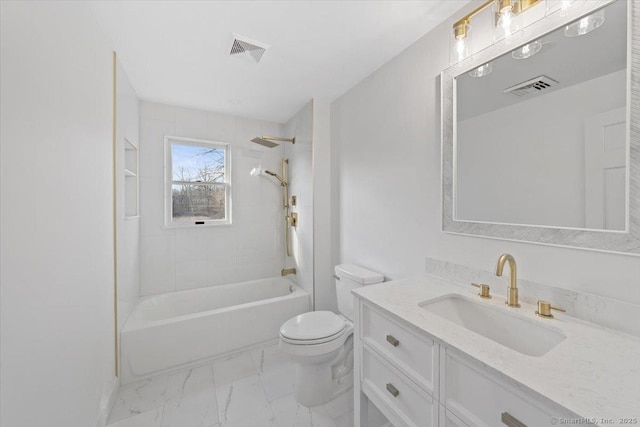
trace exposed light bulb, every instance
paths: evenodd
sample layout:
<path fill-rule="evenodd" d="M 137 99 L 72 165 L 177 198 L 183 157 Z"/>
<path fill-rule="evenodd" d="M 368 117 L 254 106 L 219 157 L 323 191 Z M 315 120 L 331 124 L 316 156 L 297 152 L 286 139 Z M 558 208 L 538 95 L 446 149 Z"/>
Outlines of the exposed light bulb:
<path fill-rule="evenodd" d="M 561 0 L 561 7 L 560 9 L 562 13 L 566 13 L 571 6 L 573 2 L 573 0 Z"/>
<path fill-rule="evenodd" d="M 457 61 L 461 61 L 462 60 L 467 56 L 467 52 L 466 39 L 464 38 L 460 38 L 455 41 L 455 49 L 456 53 Z"/>
<path fill-rule="evenodd" d="M 514 16 L 511 5 L 500 11 L 500 15 L 497 22 L 497 26 L 501 28 L 505 38 L 510 38 L 512 34 L 512 25 Z"/>
<path fill-rule="evenodd" d="M 519 19 L 514 12 L 514 4 L 518 4 L 513 0 L 496 0 L 495 3 L 494 12 L 498 19 L 495 21 L 494 38 L 495 42 L 502 39 L 504 39 L 508 45 L 512 38 L 519 28 Z"/>
<path fill-rule="evenodd" d="M 469 52 L 469 46 L 468 39 L 470 27 L 469 22 L 465 19 L 454 25 L 453 31 L 454 36 L 451 47 L 451 53 L 454 64 L 463 60 L 468 56 Z"/>
<path fill-rule="evenodd" d="M 606 10 L 602 9 L 577 21 L 572 23 L 565 27 L 564 33 L 566 37 L 573 37 L 582 36 L 587 34 L 593 31 L 601 26 L 605 21 L 605 11 Z"/>
<path fill-rule="evenodd" d="M 542 43 L 538 40 L 529 43 L 517 49 L 512 52 L 512 57 L 519 60 L 522 59 L 526 59 L 531 57 L 538 53 L 542 48 Z"/>
<path fill-rule="evenodd" d="M 587 17 L 583 18 L 579 21 L 579 30 L 583 35 L 589 26 L 589 18 Z"/>
<path fill-rule="evenodd" d="M 469 72 L 468 75 L 472 77 L 477 78 L 483 77 L 489 75 L 492 71 L 492 66 L 490 62 L 489 62 Z"/>

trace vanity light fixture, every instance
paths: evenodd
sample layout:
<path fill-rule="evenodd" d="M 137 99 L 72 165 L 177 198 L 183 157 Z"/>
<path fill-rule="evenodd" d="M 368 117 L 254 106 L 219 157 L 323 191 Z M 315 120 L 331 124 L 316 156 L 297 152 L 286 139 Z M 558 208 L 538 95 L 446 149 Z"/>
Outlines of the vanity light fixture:
<path fill-rule="evenodd" d="M 574 1 L 575 0 L 561 0 L 560 10 L 563 15 L 566 14 L 569 9 Z"/>
<path fill-rule="evenodd" d="M 459 62 L 464 59 L 469 55 L 469 50 L 468 41 L 472 18 L 492 6 L 494 10 L 494 19 L 496 30 L 494 34 L 495 41 L 503 37 L 509 38 L 518 28 L 518 21 L 516 18 L 520 14 L 543 0 L 488 0 L 468 14 L 453 24 L 453 30 L 454 40 L 452 46 L 455 62 Z"/>
<path fill-rule="evenodd" d="M 469 77 L 479 78 L 484 77 L 488 75 L 492 72 L 492 66 L 490 62 L 485 64 L 484 64 L 473 70 L 468 73 Z"/>
<path fill-rule="evenodd" d="M 462 28 L 459 30 L 465 34 L 461 36 L 456 35 L 454 44 L 455 46 L 455 56 L 457 62 L 461 61 L 467 57 L 469 53 L 469 47 L 466 38 L 469 30 L 469 26 L 468 24 L 464 26 L 464 31 Z"/>
<path fill-rule="evenodd" d="M 529 43 L 511 52 L 512 58 L 519 60 L 522 59 L 527 59 L 533 56 L 539 52 L 542 48 L 542 43 L 538 40 Z"/>
<path fill-rule="evenodd" d="M 598 11 L 566 26 L 564 33 L 566 37 L 576 37 L 585 35 L 593 31 L 598 28 L 604 23 L 605 19 L 605 11 L 606 10 L 602 9 Z"/>
<path fill-rule="evenodd" d="M 498 0 L 496 3 L 496 15 L 497 17 L 495 39 L 497 40 L 501 38 L 509 39 L 514 32 L 518 30 L 519 26 L 514 11 L 514 0 Z"/>

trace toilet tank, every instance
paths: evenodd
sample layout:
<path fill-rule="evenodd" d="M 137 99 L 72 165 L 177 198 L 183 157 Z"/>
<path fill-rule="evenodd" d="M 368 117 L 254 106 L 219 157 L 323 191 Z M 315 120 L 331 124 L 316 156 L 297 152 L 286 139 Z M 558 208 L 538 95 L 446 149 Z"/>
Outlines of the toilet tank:
<path fill-rule="evenodd" d="M 335 278 L 338 307 L 341 314 L 342 314 L 353 322 L 354 298 L 351 292 L 352 290 L 366 285 L 380 283 L 384 281 L 383 275 L 353 264 L 342 264 L 335 266 Z"/>

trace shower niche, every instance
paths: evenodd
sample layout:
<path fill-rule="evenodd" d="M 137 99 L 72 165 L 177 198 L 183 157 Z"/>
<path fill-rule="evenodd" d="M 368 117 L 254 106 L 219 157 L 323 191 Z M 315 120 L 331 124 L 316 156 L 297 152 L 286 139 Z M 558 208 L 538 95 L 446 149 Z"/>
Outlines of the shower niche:
<path fill-rule="evenodd" d="M 138 153 L 138 147 L 126 137 L 124 139 L 124 214 L 125 218 L 134 218 L 138 217 L 139 213 L 138 192 L 139 194 Z"/>

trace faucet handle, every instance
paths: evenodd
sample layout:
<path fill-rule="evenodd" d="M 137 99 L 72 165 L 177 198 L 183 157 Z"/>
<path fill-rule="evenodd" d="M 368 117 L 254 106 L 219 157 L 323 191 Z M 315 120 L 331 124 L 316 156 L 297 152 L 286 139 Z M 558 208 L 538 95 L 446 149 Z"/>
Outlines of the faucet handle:
<path fill-rule="evenodd" d="M 554 318 L 553 314 L 551 314 L 551 309 L 563 312 L 567 311 L 559 307 L 553 306 L 552 306 L 550 302 L 542 300 L 537 301 L 538 309 L 535 313 L 540 317 L 549 318 Z"/>
<path fill-rule="evenodd" d="M 471 283 L 471 285 L 480 289 L 479 293 L 478 294 L 481 298 L 490 299 L 492 298 L 490 294 L 490 289 L 489 285 L 485 284 L 481 284 Z"/>

